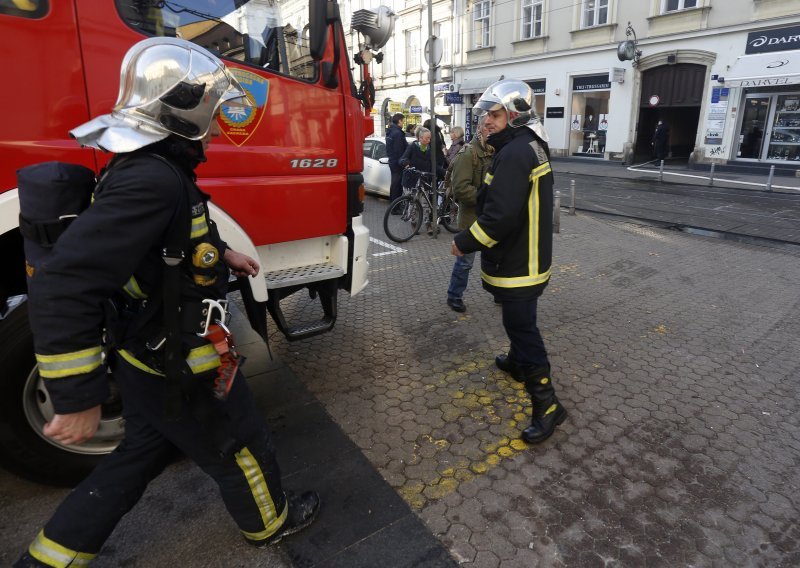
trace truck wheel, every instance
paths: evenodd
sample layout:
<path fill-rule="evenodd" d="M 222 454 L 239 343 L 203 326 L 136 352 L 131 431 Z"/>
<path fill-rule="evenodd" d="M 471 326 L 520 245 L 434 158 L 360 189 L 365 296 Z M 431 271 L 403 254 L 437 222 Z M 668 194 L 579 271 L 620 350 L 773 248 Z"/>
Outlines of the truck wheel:
<path fill-rule="evenodd" d="M 64 445 L 43 436 L 43 427 L 55 414 L 43 381 L 39 376 L 35 362 L 32 335 L 28 324 L 27 303 L 23 302 L 0 322 L 0 390 L 0 462 L 11 471 L 35 482 L 66 486 L 74 485 L 87 475 L 105 454 L 113 450 L 123 438 L 124 429 L 119 398 L 115 394 L 104 404 L 100 428 L 94 438 L 81 445 Z"/>

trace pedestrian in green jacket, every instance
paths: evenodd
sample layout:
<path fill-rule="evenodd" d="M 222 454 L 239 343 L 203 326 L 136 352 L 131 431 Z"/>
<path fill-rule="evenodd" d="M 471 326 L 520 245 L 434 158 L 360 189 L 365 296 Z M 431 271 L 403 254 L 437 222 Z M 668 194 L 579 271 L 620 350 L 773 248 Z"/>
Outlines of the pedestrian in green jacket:
<path fill-rule="evenodd" d="M 451 167 L 450 187 L 455 199 L 459 206 L 457 222 L 460 229 L 468 229 L 477 218 L 475 211 L 478 188 L 481 184 L 490 162 L 493 150 L 486 142 L 488 135 L 485 125 L 485 115 L 478 120 L 477 132 L 469 144 L 465 145 L 454 157 Z M 447 294 L 447 305 L 457 312 L 464 312 L 466 307 L 463 301 L 463 294 L 468 284 L 469 272 L 474 264 L 475 252 L 456 257 Z"/>

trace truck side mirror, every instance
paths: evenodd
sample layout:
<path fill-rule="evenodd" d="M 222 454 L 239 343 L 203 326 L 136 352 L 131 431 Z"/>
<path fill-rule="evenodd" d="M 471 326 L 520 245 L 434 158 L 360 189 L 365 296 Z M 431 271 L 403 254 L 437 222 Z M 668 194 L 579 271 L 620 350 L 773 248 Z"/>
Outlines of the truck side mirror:
<path fill-rule="evenodd" d="M 311 30 L 310 37 L 310 55 L 316 61 L 320 61 L 323 57 L 327 43 L 329 30 L 328 23 L 329 20 L 328 13 L 332 5 L 328 0 L 311 0 L 309 7 L 309 21 Z"/>

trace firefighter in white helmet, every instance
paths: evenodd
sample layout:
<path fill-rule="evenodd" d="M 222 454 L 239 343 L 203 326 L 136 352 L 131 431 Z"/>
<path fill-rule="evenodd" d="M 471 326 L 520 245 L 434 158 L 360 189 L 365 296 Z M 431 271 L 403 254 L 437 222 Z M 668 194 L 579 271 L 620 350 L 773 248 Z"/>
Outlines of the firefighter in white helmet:
<path fill-rule="evenodd" d="M 485 125 L 490 134 L 487 141 L 495 150 L 493 160 L 478 192 L 477 219 L 469 228 L 456 235 L 451 252 L 457 256 L 481 250 L 481 274 L 483 285 L 502 305 L 504 326 L 510 341 L 509 353 L 496 356 L 497 366 L 525 385 L 533 406 L 531 423 L 521 434 L 522 439 L 531 444 L 545 441 L 566 418 L 566 411 L 556 396 L 547 352 L 537 324 L 537 303 L 550 278 L 552 253 L 553 176 L 549 160 L 547 137 L 533 108 L 534 99 L 532 90 L 526 83 L 516 80 L 501 80 L 491 85 L 483 94 L 475 106 L 475 111 L 486 114 Z"/>
<path fill-rule="evenodd" d="M 215 55 L 185 40 L 160 37 L 140 41 L 129 50 L 122 63 L 119 97 L 111 113 L 94 119 L 70 132 L 80 144 L 116 153 L 98 182 L 93 203 L 62 233 L 45 262 L 29 271 L 30 317 L 40 375 L 46 383 L 56 414 L 43 433 L 64 446 L 89 440 L 97 430 L 103 401 L 110 396 L 106 360 L 113 361 L 114 378 L 124 404 L 125 438 L 67 497 L 14 566 L 83 566 L 93 559 L 122 516 L 136 504 L 149 482 L 169 464 L 176 449 L 193 460 L 218 483 L 225 504 L 248 544 L 266 546 L 310 524 L 319 509 L 319 496 L 311 491 L 298 495 L 284 493 L 268 428 L 238 368 L 238 357 L 224 322 L 224 301 L 230 272 L 239 277 L 258 275 L 258 262 L 225 246 L 207 212 L 208 197 L 196 186 L 194 168 L 205 160 L 205 147 L 220 132 L 216 121 L 222 105 L 252 106 L 241 86 Z M 103 360 L 102 328 L 113 334 L 115 354 Z M 120 318 L 111 323 L 102 306 L 112 301 Z"/>

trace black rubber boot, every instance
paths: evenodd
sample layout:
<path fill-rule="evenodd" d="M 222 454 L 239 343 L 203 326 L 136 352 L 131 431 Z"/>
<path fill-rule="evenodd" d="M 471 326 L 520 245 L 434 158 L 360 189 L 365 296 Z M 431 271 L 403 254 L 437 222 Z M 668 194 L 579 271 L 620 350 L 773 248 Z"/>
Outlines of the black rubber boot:
<path fill-rule="evenodd" d="M 253 541 L 246 539 L 248 543 L 259 548 L 262 548 L 276 544 L 284 537 L 300 531 L 310 525 L 316 517 L 320 506 L 320 499 L 318 494 L 313 491 L 308 491 L 299 496 L 290 492 L 286 492 L 286 505 L 288 508 L 287 518 L 282 527 L 268 538 L 261 541 Z"/>
<path fill-rule="evenodd" d="M 524 376 L 523 369 L 509 359 L 509 356 L 505 354 L 496 355 L 495 362 L 496 366 L 501 370 L 511 375 L 516 380 L 520 382 L 524 382 Z"/>
<path fill-rule="evenodd" d="M 567 414 L 566 410 L 557 399 L 550 375 L 550 367 L 521 368 L 526 388 L 531 397 L 533 407 L 531 425 L 522 431 L 521 438 L 526 442 L 532 444 L 542 443 L 554 433 L 556 427 L 565 421 Z"/>

